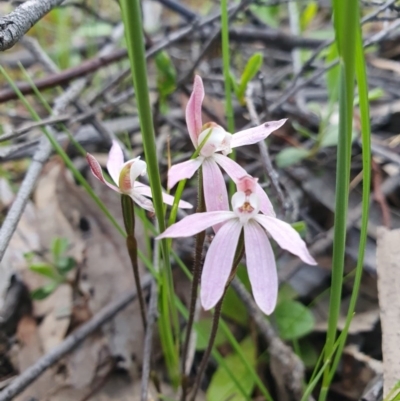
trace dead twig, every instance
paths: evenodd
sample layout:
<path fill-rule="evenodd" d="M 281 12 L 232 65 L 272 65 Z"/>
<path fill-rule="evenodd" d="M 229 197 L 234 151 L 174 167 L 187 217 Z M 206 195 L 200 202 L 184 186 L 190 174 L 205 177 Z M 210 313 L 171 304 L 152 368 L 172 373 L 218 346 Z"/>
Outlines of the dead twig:
<path fill-rule="evenodd" d="M 130 304 L 135 299 L 137 294 L 134 289 L 120 296 L 120 297 L 102 309 L 94 316 L 71 334 L 60 344 L 52 349 L 49 353 L 41 358 L 33 365 L 21 374 L 7 386 L 4 390 L 0 392 L 0 401 L 7 401 L 12 400 L 15 396 L 19 394 L 31 383 L 35 380 L 46 370 L 66 355 L 90 335 L 98 329 L 105 323 Z M 151 275 L 146 275 L 142 280 L 142 289 L 147 288 L 153 280 Z"/>
<path fill-rule="evenodd" d="M 54 73 L 53 74 L 35 81 L 35 86 L 40 90 L 51 88 L 60 85 L 64 85 L 74 79 L 84 76 L 110 64 L 127 57 L 127 53 L 126 49 L 119 49 L 110 54 L 102 56 L 98 56 L 84 62 L 76 67 L 72 67 L 60 72 Z M 0 91 L 0 102 L 5 102 L 16 98 L 15 92 L 11 89 L 5 89 Z M 26 82 L 18 83 L 18 87 L 24 95 L 33 93 L 32 86 Z"/>
<path fill-rule="evenodd" d="M 52 117 L 47 118 L 40 121 L 27 124 L 21 128 L 17 130 L 10 132 L 0 136 L 0 143 L 8 140 L 17 138 L 27 133 L 33 129 L 41 127 L 48 125 L 53 125 L 61 122 L 65 122 L 69 120 L 72 116 L 67 114 L 67 115 Z"/>
<path fill-rule="evenodd" d="M 0 18 L 0 51 L 4 51 L 10 48 L 20 40 L 27 31 L 50 11 L 55 7 L 61 4 L 65 0 L 30 0 L 26 1 L 9 14 Z"/>
<path fill-rule="evenodd" d="M 264 169 L 266 173 L 269 178 L 273 188 L 278 198 L 285 215 L 289 209 L 290 205 L 283 192 L 279 180 L 279 176 L 277 172 L 274 168 L 271 161 L 267 146 L 264 140 L 257 143 L 258 145 L 261 156 L 261 162 Z M 246 103 L 249 113 L 252 125 L 257 126 L 261 124 L 257 111 L 256 111 L 252 97 L 253 91 L 253 85 L 249 84 L 246 95 Z"/>

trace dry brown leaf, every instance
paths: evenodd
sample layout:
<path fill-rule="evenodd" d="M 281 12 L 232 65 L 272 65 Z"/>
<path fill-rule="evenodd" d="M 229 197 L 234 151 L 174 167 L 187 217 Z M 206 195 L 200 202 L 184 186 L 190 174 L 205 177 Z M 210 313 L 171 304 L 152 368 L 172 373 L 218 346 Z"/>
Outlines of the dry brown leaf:
<path fill-rule="evenodd" d="M 19 322 L 17 330 L 17 337 L 20 347 L 17 354 L 18 367 L 20 372 L 22 372 L 36 362 L 42 355 L 42 351 L 35 318 L 29 316 L 25 316 Z M 25 401 L 28 399 L 42 399 L 52 385 L 52 371 L 48 370 L 33 382 L 31 386 L 14 399 L 17 401 Z"/>
<path fill-rule="evenodd" d="M 44 352 L 47 353 L 62 342 L 66 335 L 70 323 L 72 304 L 72 287 L 68 284 L 61 284 L 51 295 L 48 299 L 53 301 L 52 310 L 48 313 L 46 315 L 39 327 L 39 332 Z"/>
<path fill-rule="evenodd" d="M 383 368 L 384 382 L 384 396 L 387 396 L 390 391 L 393 387 L 400 379 L 400 287 L 400 230 L 388 230 L 383 227 L 379 227 L 378 231 L 377 252 L 378 282 L 379 303 L 381 319 L 382 335 Z"/>

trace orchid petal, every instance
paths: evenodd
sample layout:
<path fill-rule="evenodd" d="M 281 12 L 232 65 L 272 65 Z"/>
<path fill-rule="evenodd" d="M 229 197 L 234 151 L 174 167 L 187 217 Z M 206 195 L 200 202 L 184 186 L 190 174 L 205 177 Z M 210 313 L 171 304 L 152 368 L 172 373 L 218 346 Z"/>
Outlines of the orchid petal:
<path fill-rule="evenodd" d="M 136 203 L 141 207 L 144 209 L 154 213 L 155 212 L 154 207 L 152 201 L 144 196 L 138 192 L 134 190 L 130 192 L 129 195 L 135 203 Z"/>
<path fill-rule="evenodd" d="M 146 163 L 140 160 L 140 155 L 139 157 L 129 160 L 123 164 L 119 174 L 119 180 L 118 182 L 120 190 L 125 193 L 129 193 L 132 189 L 136 178 L 140 175 L 144 175 L 146 171 Z"/>
<path fill-rule="evenodd" d="M 198 137 L 202 130 L 202 114 L 201 110 L 204 97 L 204 88 L 202 80 L 200 76 L 196 75 L 194 81 L 193 90 L 186 107 L 186 122 L 190 137 L 195 148 L 198 146 Z"/>
<path fill-rule="evenodd" d="M 256 185 L 258 181 L 258 178 L 255 178 L 247 174 L 238 180 L 236 184 L 237 186 L 237 190 L 243 192 L 248 193 L 246 194 L 254 193 L 256 189 Z"/>
<path fill-rule="evenodd" d="M 228 157 L 221 154 L 215 154 L 214 153 L 213 158 L 220 166 L 229 176 L 236 184 L 242 177 L 249 175 L 248 174 L 245 169 L 238 164 L 233 160 Z"/>
<path fill-rule="evenodd" d="M 116 185 L 111 184 L 105 180 L 103 174 L 102 169 L 100 165 L 93 155 L 87 153 L 86 158 L 87 160 L 92 173 L 98 180 L 105 184 L 110 188 L 117 192 L 121 193 L 121 192 L 118 187 L 114 186 Z"/>
<path fill-rule="evenodd" d="M 136 158 L 131 160 L 130 175 L 130 179 L 132 187 L 134 186 L 134 183 L 139 176 L 142 176 L 146 174 L 147 164 L 142 160 L 140 160 L 140 156 Z"/>
<path fill-rule="evenodd" d="M 301 238 L 297 231 L 289 224 L 273 217 L 259 214 L 253 218 L 266 229 L 266 230 L 278 244 L 281 248 L 286 250 L 299 257 L 303 261 L 308 264 L 313 265 L 317 264 L 316 262 L 307 249 L 305 242 Z"/>
<path fill-rule="evenodd" d="M 256 303 L 263 312 L 268 315 L 272 313 L 276 305 L 278 290 L 278 280 L 275 259 L 271 245 L 265 232 L 256 222 L 250 220 L 244 227 L 244 235 L 246 258 L 246 263 L 248 274 L 252 288 L 253 295 Z"/>
<path fill-rule="evenodd" d="M 203 163 L 202 169 L 203 177 L 203 187 L 206 210 L 208 211 L 229 210 L 229 204 L 228 195 L 225 182 L 223 177 L 222 172 L 218 166 L 212 158 L 206 158 Z M 217 232 L 221 225 L 217 225 L 212 228 Z"/>
<path fill-rule="evenodd" d="M 174 224 L 167 228 L 163 233 L 156 237 L 156 239 L 167 238 L 189 237 L 198 233 L 213 225 L 221 223 L 226 221 L 232 219 L 236 218 L 234 213 L 229 211 L 213 211 L 215 212 L 196 213 L 192 215 L 186 217 L 177 223 Z"/>
<path fill-rule="evenodd" d="M 168 172 L 168 188 L 170 189 L 176 185 L 176 183 L 182 180 L 191 178 L 201 165 L 204 159 L 203 157 L 197 157 L 199 158 L 189 160 L 185 162 L 179 163 L 171 167 Z"/>
<path fill-rule="evenodd" d="M 229 176 L 237 184 L 239 180 L 245 176 L 248 176 L 248 173 L 238 164 L 230 158 L 220 154 L 214 154 L 213 158 Z M 256 192 L 259 198 L 260 204 L 260 209 L 262 213 L 275 217 L 275 213 L 272 204 L 267 195 L 261 186 L 257 182 L 256 187 Z"/>
<path fill-rule="evenodd" d="M 140 183 L 136 181 L 134 184 L 134 190 L 135 192 L 148 197 L 152 197 L 152 192 L 150 187 L 144 184 Z M 174 199 L 174 197 L 168 194 L 162 192 L 163 202 L 169 205 L 173 205 Z M 183 200 L 179 200 L 178 207 L 185 209 L 188 209 L 193 208 L 193 205 Z"/>
<path fill-rule="evenodd" d="M 278 121 L 273 121 L 267 122 L 256 127 L 241 131 L 232 135 L 231 147 L 233 148 L 245 145 L 249 145 L 257 143 L 263 140 L 269 136 L 272 132 L 280 128 L 286 121 L 286 118 Z"/>
<path fill-rule="evenodd" d="M 204 309 L 208 310 L 215 306 L 222 296 L 225 290 L 226 285 L 232 270 L 234 258 L 239 237 L 243 226 L 236 218 L 225 223 L 220 229 L 214 238 L 208 250 L 205 260 L 201 279 L 200 292 L 201 303 Z"/>
<path fill-rule="evenodd" d="M 227 133 L 224 128 L 218 125 L 214 124 L 211 127 L 203 129 L 198 138 L 199 145 L 206 139 L 206 141 L 201 150 L 200 154 L 205 157 L 209 157 L 218 151 L 223 151 L 227 154 L 231 152 L 230 146 L 231 134 Z"/>
<path fill-rule="evenodd" d="M 259 208 L 262 213 L 268 216 L 270 216 L 275 217 L 276 215 L 272 204 L 268 196 L 262 187 L 257 182 L 256 189 L 256 193 L 258 197 L 259 203 Z"/>
<path fill-rule="evenodd" d="M 108 155 L 107 166 L 108 171 L 111 177 L 117 185 L 119 181 L 119 175 L 121 170 L 124 163 L 124 157 L 123 152 L 119 144 L 116 140 L 112 140 L 112 146 L 110 150 Z"/>

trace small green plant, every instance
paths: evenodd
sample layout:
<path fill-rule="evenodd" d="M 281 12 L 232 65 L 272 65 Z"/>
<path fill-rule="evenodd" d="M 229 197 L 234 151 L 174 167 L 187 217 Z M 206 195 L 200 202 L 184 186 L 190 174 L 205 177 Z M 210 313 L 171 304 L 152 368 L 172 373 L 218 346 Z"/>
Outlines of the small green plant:
<path fill-rule="evenodd" d="M 235 93 L 237 98 L 242 106 L 245 106 L 246 104 L 245 96 L 247 87 L 249 83 L 256 75 L 260 69 L 262 65 L 263 59 L 262 53 L 258 52 L 253 55 L 248 61 L 239 80 L 236 79 L 232 72 L 230 74 L 233 89 Z"/>
<path fill-rule="evenodd" d="M 60 284 L 68 282 L 67 275 L 76 265 L 76 261 L 71 257 L 65 255 L 66 252 L 69 246 L 69 241 L 65 238 L 55 238 L 52 243 L 51 250 L 52 261 L 45 263 L 31 263 L 28 269 L 51 280 L 46 284 L 32 291 L 31 294 L 32 299 L 37 300 L 43 300 L 53 293 Z M 30 253 L 25 255 L 25 257 L 29 262 L 33 260 L 34 254 Z"/>
<path fill-rule="evenodd" d="M 177 84 L 177 73 L 174 65 L 172 62 L 170 57 L 167 52 L 161 51 L 156 55 L 155 59 L 155 63 L 157 71 L 157 88 L 159 93 L 160 99 L 160 110 L 162 114 L 166 114 L 168 111 L 167 101 L 167 97 L 176 90 Z"/>

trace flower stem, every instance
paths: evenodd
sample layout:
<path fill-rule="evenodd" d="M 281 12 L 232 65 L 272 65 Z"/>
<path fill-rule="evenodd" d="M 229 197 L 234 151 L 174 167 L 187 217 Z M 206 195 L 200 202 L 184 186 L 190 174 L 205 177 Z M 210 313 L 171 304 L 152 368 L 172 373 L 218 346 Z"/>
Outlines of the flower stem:
<path fill-rule="evenodd" d="M 203 375 L 210 355 L 214 344 L 219 324 L 220 317 L 221 313 L 223 300 L 227 290 L 236 273 L 239 264 L 244 254 L 245 249 L 244 248 L 243 231 L 240 236 L 235 255 L 231 273 L 227 283 L 223 294 L 220 300 L 215 307 L 214 312 L 212 326 L 211 330 L 210 337 L 207 348 L 203 357 L 197 374 L 195 383 L 193 389 L 191 401 L 195 401 L 195 398 L 200 386 Z"/>
<path fill-rule="evenodd" d="M 161 182 L 156 149 L 154 128 L 149 93 L 147 74 L 147 66 L 145 56 L 141 4 L 140 0 L 121 0 L 120 3 L 127 45 L 140 121 L 144 151 L 148 169 L 148 173 L 156 215 L 160 232 L 165 231 L 165 221 Z M 173 335 L 180 331 L 177 326 L 178 316 L 173 296 L 174 292 L 170 259 L 170 249 L 168 240 L 162 240 L 163 267 L 160 271 L 160 320 L 162 344 L 169 372 L 173 385 L 177 387 L 179 380 L 178 338 Z"/>
<path fill-rule="evenodd" d="M 137 255 L 137 241 L 133 235 L 129 234 L 126 238 L 126 243 L 131 262 L 136 286 L 138 297 L 140 307 L 140 311 L 143 325 L 145 332 L 146 330 L 146 309 L 143 294 L 140 283 L 140 278 L 138 266 Z"/>
<path fill-rule="evenodd" d="M 140 311 L 144 330 L 146 331 L 146 311 L 143 293 L 141 286 L 139 270 L 138 266 L 137 249 L 137 242 L 134 234 L 135 228 L 135 223 L 134 204 L 132 199 L 127 195 L 122 194 L 121 199 L 121 203 L 124 223 L 127 234 L 126 240 L 126 244 L 129 256 L 131 261 L 137 293 L 140 307 Z"/>
<path fill-rule="evenodd" d="M 192 395 L 191 397 L 191 401 L 195 401 L 196 396 L 200 386 L 202 378 L 210 356 L 216 337 L 218 329 L 219 323 L 222 307 L 223 300 L 225 293 L 215 307 L 214 312 L 212 326 L 209 341 L 205 352 L 202 359 L 193 389 Z"/>
<path fill-rule="evenodd" d="M 188 350 L 192 334 L 197 298 L 197 292 L 199 281 L 201 274 L 201 268 L 202 254 L 205 237 L 205 230 L 196 235 L 195 242 L 195 249 L 192 274 L 193 274 L 191 289 L 191 293 L 189 309 L 189 315 L 187 324 L 185 340 L 182 352 L 182 376 L 183 380 L 182 385 L 182 392 L 181 401 L 185 401 L 187 392 L 186 366 Z M 198 174 L 198 202 L 197 213 L 205 212 L 205 205 L 202 180 L 202 171 L 200 167 Z"/>
<path fill-rule="evenodd" d="M 232 135 L 234 132 L 234 117 L 232 101 L 231 81 L 230 74 L 230 61 L 229 38 L 229 28 L 228 7 L 227 0 L 221 0 L 221 38 L 223 65 L 223 70 L 225 90 L 225 105 L 227 120 L 227 126 L 228 130 Z"/>
<path fill-rule="evenodd" d="M 225 92 L 225 107 L 227 119 L 227 130 L 233 135 L 235 128 L 231 86 L 230 67 L 229 33 L 229 24 L 228 7 L 227 0 L 221 0 L 221 39 L 222 53 L 223 69 Z M 229 186 L 229 193 L 231 197 L 235 191 L 235 186 L 234 182 L 230 179 Z M 234 161 L 236 157 L 236 152 L 233 148 L 230 156 Z"/>

